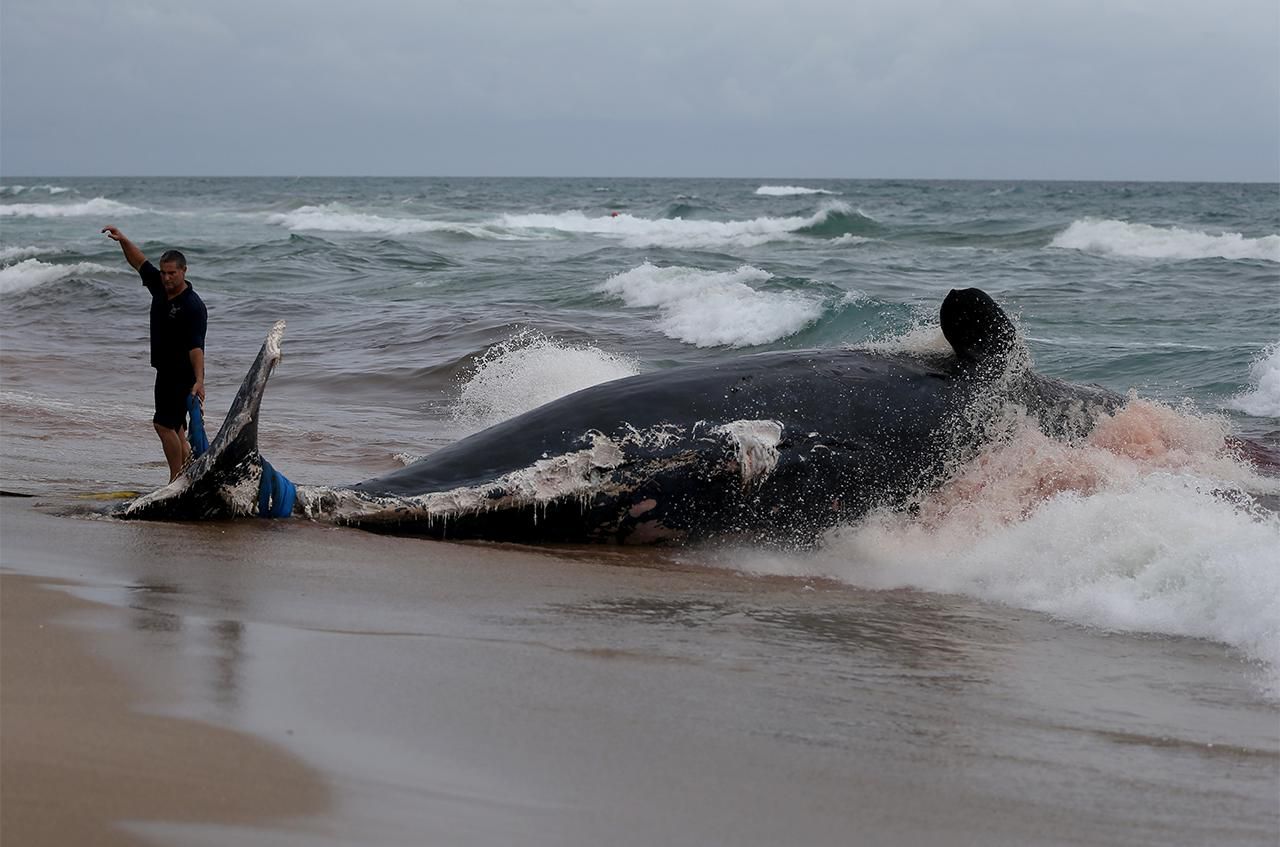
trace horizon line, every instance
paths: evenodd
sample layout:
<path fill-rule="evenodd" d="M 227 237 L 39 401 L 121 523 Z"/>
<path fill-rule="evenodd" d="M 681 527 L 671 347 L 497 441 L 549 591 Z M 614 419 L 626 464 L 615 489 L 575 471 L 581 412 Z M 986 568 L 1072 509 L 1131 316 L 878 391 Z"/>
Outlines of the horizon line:
<path fill-rule="evenodd" d="M 53 179 L 477 179 L 654 180 L 750 181 L 755 180 L 775 180 L 812 181 L 831 180 L 850 182 L 1010 182 L 1095 183 L 1157 183 L 1239 185 L 1280 185 L 1280 175 L 1269 178 L 1243 179 L 1054 177 L 1048 178 L 1020 177 L 926 177 L 880 176 L 876 177 L 755 175 L 735 176 L 690 176 L 686 175 L 652 176 L 625 175 L 621 176 L 552 174 L 526 175 L 370 174 L 67 174 L 31 173 L 27 174 L 0 174 L 0 184 L 7 180 L 44 178 Z"/>

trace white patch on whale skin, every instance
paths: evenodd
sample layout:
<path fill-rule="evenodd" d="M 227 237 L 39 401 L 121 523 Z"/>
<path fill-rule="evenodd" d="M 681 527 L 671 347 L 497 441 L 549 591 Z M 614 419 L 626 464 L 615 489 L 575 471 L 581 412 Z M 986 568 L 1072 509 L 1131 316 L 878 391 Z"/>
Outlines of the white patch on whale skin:
<path fill-rule="evenodd" d="M 256 461 L 250 460 L 243 473 L 234 474 L 236 481 L 235 485 L 223 486 L 220 490 L 223 501 L 233 516 L 258 516 L 260 490 L 263 473 L 261 465 Z"/>
<path fill-rule="evenodd" d="M 715 427 L 711 433 L 728 437 L 735 445 L 738 462 L 744 487 L 765 478 L 776 468 L 779 459 L 778 446 L 782 438 L 783 426 L 780 422 L 772 420 L 739 420 Z"/>
<path fill-rule="evenodd" d="M 686 435 L 687 430 L 683 427 L 675 424 L 659 424 L 643 430 L 638 429 L 628 423 L 624 423 L 628 433 L 619 439 L 620 444 L 626 446 L 638 446 L 662 449 L 667 447 Z"/>
<path fill-rule="evenodd" d="M 135 499 L 128 504 L 124 511 L 125 516 L 137 515 L 146 511 L 148 507 L 155 503 L 179 497 L 191 487 L 191 479 L 185 471 L 167 485 Z"/>
<path fill-rule="evenodd" d="M 614 469 L 624 462 L 623 448 L 600 432 L 592 432 L 588 435 L 593 445 L 587 449 L 540 460 L 528 468 L 506 474 L 495 481 L 494 486 L 514 498 L 538 502 L 558 499 L 569 496 L 582 496 L 596 488 L 601 480 L 599 471 Z"/>
<path fill-rule="evenodd" d="M 274 323 L 265 340 L 264 346 L 267 356 L 268 363 L 274 363 L 279 361 L 282 355 L 282 340 L 286 325 L 286 321 L 280 320 Z"/>
<path fill-rule="evenodd" d="M 263 467 L 255 460 L 249 460 L 227 475 L 236 481 L 231 484 L 223 484 L 216 489 L 219 497 L 232 517 L 254 516 L 258 514 L 259 491 Z M 203 474 L 195 471 L 196 463 L 192 463 L 174 480 L 167 485 L 134 500 L 125 508 L 124 517 L 135 517 L 145 514 L 152 505 L 171 500 L 177 500 L 193 487 L 193 481 Z"/>
<path fill-rule="evenodd" d="M 298 492 L 303 511 L 309 518 L 332 513 L 342 523 L 395 523 L 424 520 L 429 524 L 461 515 L 523 507 L 529 505 L 545 507 L 556 501 L 575 497 L 585 506 L 593 496 L 607 488 L 607 473 L 625 462 L 622 446 L 601 433 L 592 431 L 589 435 L 591 446 L 585 449 L 539 460 L 529 467 L 508 473 L 483 486 L 470 486 L 412 496 L 370 495 L 350 490 L 300 486 Z"/>
<path fill-rule="evenodd" d="M 297 486 L 300 513 L 312 519 L 321 518 L 347 524 L 363 525 L 424 523 L 429 526 L 469 515 L 534 507 L 536 516 L 554 503 L 576 499 L 584 509 L 598 495 L 607 493 L 622 494 L 622 485 L 609 474 L 626 463 L 625 447 L 665 448 L 690 435 L 690 430 L 671 423 L 642 429 L 628 426 L 622 435 L 612 439 L 598 431 L 588 432 L 589 448 L 540 459 L 529 466 L 503 475 L 486 484 L 408 496 L 372 494 L 356 490 L 318 486 Z M 707 422 L 698 422 L 691 433 L 699 441 L 711 436 L 731 450 L 744 488 L 767 477 L 777 467 L 783 424 L 772 420 L 739 420 L 708 428 L 700 438 L 696 434 Z"/>

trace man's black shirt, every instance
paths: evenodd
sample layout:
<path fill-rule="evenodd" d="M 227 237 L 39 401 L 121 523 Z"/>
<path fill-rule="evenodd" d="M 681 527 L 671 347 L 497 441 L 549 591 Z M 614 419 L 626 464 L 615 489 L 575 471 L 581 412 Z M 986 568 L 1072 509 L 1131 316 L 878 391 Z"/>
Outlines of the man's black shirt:
<path fill-rule="evenodd" d="M 194 372 L 191 365 L 189 351 L 196 348 L 204 348 L 207 323 L 207 309 L 188 281 L 186 290 L 172 300 L 167 299 L 159 270 L 147 260 L 138 268 L 143 283 L 151 294 L 150 321 L 151 366 L 164 373 L 187 375 L 194 381 Z"/>

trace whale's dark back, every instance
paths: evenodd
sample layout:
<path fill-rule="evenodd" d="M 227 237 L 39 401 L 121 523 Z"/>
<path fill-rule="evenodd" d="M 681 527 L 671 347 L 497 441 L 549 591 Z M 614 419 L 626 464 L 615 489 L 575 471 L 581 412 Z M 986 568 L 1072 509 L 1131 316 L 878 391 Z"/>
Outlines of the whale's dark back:
<path fill-rule="evenodd" d="M 299 489 L 295 512 L 391 532 L 528 541 L 624 541 L 741 536 L 805 543 L 834 523 L 856 519 L 875 506 L 902 507 L 987 446 L 1010 400 L 1036 415 L 1046 434 L 1069 440 L 1089 432 L 1098 413 L 1116 408 L 1124 399 L 1108 391 L 1036 376 L 1008 318 L 983 291 L 953 291 L 944 302 L 941 325 L 955 352 L 922 357 L 843 350 L 816 350 L 762 353 L 717 363 L 654 372 L 587 388 L 461 440 L 406 468 L 344 488 Z M 130 502 L 123 516 L 141 518 L 227 517 L 262 512 L 261 496 L 255 499 L 245 482 L 269 478 L 257 447 L 257 418 L 268 377 L 279 359 L 283 322 L 276 323 L 247 375 L 210 450 L 170 485 Z"/>
<path fill-rule="evenodd" d="M 688 538 L 743 533 L 752 535 L 809 534 L 794 526 L 795 514 L 819 514 L 812 531 L 883 502 L 897 502 L 943 461 L 945 430 L 973 389 L 954 355 L 920 358 L 843 350 L 807 350 L 756 354 L 714 364 L 671 369 L 613 381 L 576 392 L 459 441 L 403 469 L 351 486 L 367 494 L 410 496 L 487 484 L 542 460 L 590 447 L 593 432 L 621 441 L 630 433 L 673 424 L 683 435 L 659 444 L 630 444 L 625 451 L 627 462 L 614 474 L 626 483 L 584 507 L 601 513 L 593 520 L 578 503 L 559 532 L 554 513 L 527 516 L 532 538 L 593 539 L 597 527 L 625 536 L 628 522 L 613 519 L 643 501 L 659 505 L 645 516 Z M 725 484 L 728 450 L 708 448 L 708 433 L 717 426 L 756 419 L 782 424 L 777 466 L 755 486 Z M 451 523 L 449 536 L 492 535 L 488 522 L 512 520 L 512 515 L 477 515 Z M 520 537 L 505 525 L 501 537 Z"/>

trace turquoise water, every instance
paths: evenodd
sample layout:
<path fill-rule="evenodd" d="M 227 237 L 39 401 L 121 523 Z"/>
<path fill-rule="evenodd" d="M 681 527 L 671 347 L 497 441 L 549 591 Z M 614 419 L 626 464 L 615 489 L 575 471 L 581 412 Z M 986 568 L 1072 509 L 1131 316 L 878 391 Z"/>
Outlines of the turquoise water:
<path fill-rule="evenodd" d="M 49 179 L 0 187 L 0 399 L 6 487 L 40 491 L 152 487 L 162 481 L 149 424 L 150 375 L 146 365 L 146 295 L 101 226 L 117 224 L 152 257 L 173 246 L 188 254 L 190 278 L 209 306 L 209 415 L 215 426 L 272 321 L 288 321 L 284 358 L 264 405 L 262 442 L 276 465 L 304 482 L 348 482 L 376 475 L 486 425 L 586 385 L 644 371 L 769 349 L 931 343 L 939 302 L 954 287 L 981 286 L 1017 316 L 1040 371 L 1160 401 L 1172 419 L 1129 429 L 1194 432 L 1167 438 L 1158 451 L 1113 444 L 1060 455 L 1020 434 L 1009 442 L 1023 453 L 992 455 L 974 486 L 980 505 L 935 504 L 935 522 L 888 515 L 833 534 L 815 555 L 798 558 L 765 553 L 733 565 L 767 573 L 816 573 L 870 588 L 915 586 L 1039 610 L 1087 626 L 1209 638 L 1262 667 L 1260 686 L 1277 692 L 1280 525 L 1273 510 L 1222 492 L 1275 496 L 1268 482 L 1213 452 L 1205 427 L 1280 446 L 1280 188 L 1267 184 L 574 179 Z M 1044 460 L 1054 464 L 1029 485 L 1018 474 Z"/>

